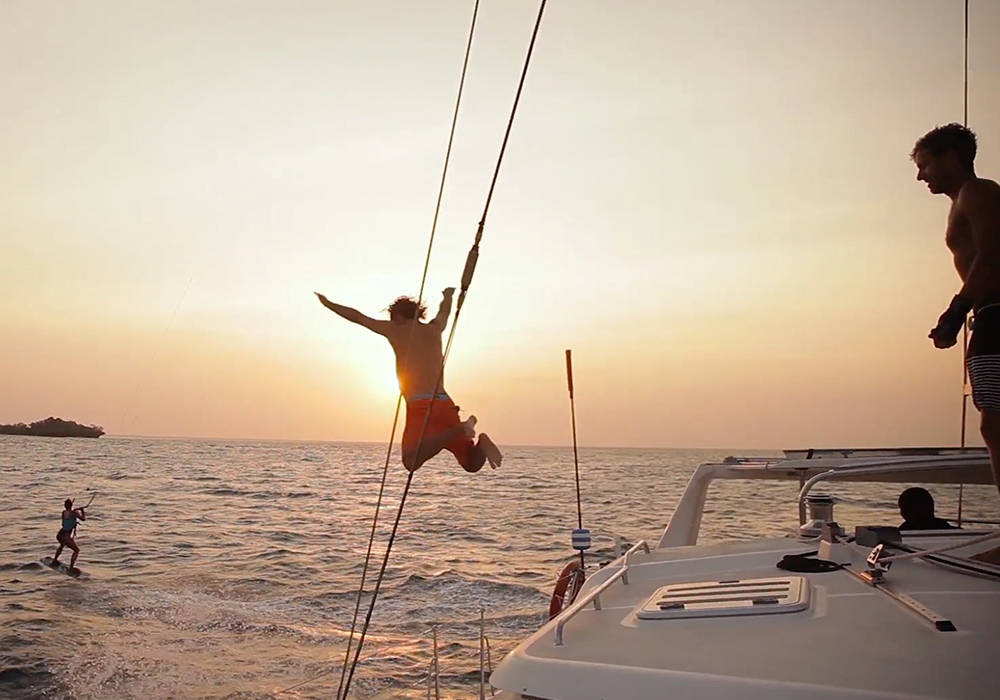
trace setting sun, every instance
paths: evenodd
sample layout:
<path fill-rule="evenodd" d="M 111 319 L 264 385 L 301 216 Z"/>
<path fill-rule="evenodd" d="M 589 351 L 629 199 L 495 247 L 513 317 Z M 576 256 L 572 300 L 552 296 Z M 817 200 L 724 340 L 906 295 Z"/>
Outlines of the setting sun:
<path fill-rule="evenodd" d="M 934 350 L 926 332 L 960 284 L 942 239 L 947 206 L 916 182 L 909 151 L 921 133 L 962 117 L 962 16 L 942 4 L 855 3 L 850 7 L 819 4 L 793 14 L 733 3 L 719 16 L 693 5 L 678 16 L 654 5 L 560 4 L 547 18 L 485 225 L 479 260 L 448 363 L 445 387 L 510 442 L 565 442 L 562 352 L 570 346 L 579 358 L 581 440 L 594 445 L 772 446 L 797 442 L 948 444 L 957 441 L 962 377 L 961 352 Z M 0 380 L 0 423 L 61 414 L 101 424 L 111 434 L 379 440 L 399 391 L 392 350 L 382 337 L 337 318 L 315 301 L 314 291 L 377 319 L 394 299 L 420 289 L 465 32 L 463 12 L 449 2 L 405 16 L 423 28 L 394 38 L 376 60 L 344 61 L 371 48 L 367 13 L 334 3 L 280 11 L 264 3 L 245 13 L 200 15 L 196 4 L 168 4 L 157 23 L 129 15 L 104 41 L 104 15 L 78 7 L 73 22 L 53 20 L 58 11 L 21 3 L 0 22 L 0 85 L 6 98 L 0 111 L 0 232 L 0 363 L 19 369 Z M 428 316 L 433 318 L 445 287 L 457 286 L 490 184 L 523 45 L 513 32 L 531 13 L 518 3 L 499 3 L 484 26 L 508 28 L 476 45 L 424 290 Z M 972 39 L 969 123 L 980 135 L 982 173 L 997 173 L 1000 43 Z M 981 3 L 974 30 L 987 38 L 1000 24 L 996 3 Z"/>

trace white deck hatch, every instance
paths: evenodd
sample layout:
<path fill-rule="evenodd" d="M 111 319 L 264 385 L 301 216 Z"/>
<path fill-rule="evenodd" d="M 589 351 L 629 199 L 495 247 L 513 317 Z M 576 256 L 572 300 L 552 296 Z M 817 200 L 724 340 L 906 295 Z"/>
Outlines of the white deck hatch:
<path fill-rule="evenodd" d="M 809 608 L 810 587 L 807 579 L 801 576 L 785 576 L 779 577 L 708 581 L 672 584 L 659 588 L 637 612 L 638 619 L 655 620 L 686 618 L 761 615 L 796 612 Z"/>

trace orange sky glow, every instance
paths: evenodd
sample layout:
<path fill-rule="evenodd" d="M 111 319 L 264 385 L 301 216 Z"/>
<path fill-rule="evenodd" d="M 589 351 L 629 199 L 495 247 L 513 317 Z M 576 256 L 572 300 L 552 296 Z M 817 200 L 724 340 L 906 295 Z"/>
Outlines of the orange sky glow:
<path fill-rule="evenodd" d="M 932 0 L 820 3 L 784 1 L 680 3 L 552 0 L 548 7 L 486 226 L 479 263 L 447 370 L 447 389 L 499 443 L 563 445 L 571 440 L 563 352 L 574 349 L 579 439 L 585 445 L 754 448 L 957 444 L 962 374 L 960 350 L 936 351 L 925 336 L 960 285 L 942 240 L 948 201 L 918 184 L 908 151 L 926 130 L 963 117 L 963 3 Z M 139 2 L 37 3 L 0 0 L 0 405 L 0 424 L 55 416 L 104 426 L 111 435 L 382 441 L 389 437 L 397 388 L 388 343 L 320 307 L 313 291 L 372 315 L 418 289 L 473 2 Z M 537 7 L 534 0 L 483 3 L 428 280 L 432 314 L 445 286 L 457 286 L 486 196 Z M 1000 3 L 971 2 L 969 124 L 980 136 L 979 175 L 1000 179 Z M 970 441 L 981 443 L 971 415 Z"/>

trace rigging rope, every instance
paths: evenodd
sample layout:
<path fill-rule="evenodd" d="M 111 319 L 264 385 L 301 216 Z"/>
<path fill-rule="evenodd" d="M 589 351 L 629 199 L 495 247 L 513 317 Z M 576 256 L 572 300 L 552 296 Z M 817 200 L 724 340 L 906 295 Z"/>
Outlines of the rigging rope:
<path fill-rule="evenodd" d="M 988 561 L 984 567 L 976 564 L 974 559 L 948 555 L 937 555 L 929 554 L 922 558 L 925 561 L 943 568 L 959 571 L 964 574 L 995 580 L 1000 580 L 1000 574 L 990 568 Z M 904 552 L 911 553 L 919 551 L 911 547 L 898 543 L 891 543 L 890 547 Z"/>
<path fill-rule="evenodd" d="M 387 654 L 388 652 L 405 647 L 412 647 L 416 641 L 417 644 L 427 635 L 431 633 L 433 628 L 431 627 L 418 632 L 415 636 L 406 640 L 380 649 L 366 658 L 366 661 L 377 659 Z M 310 677 L 304 680 L 272 692 L 275 694 L 283 694 L 311 683 L 327 675 L 331 672 L 327 670 Z"/>
<path fill-rule="evenodd" d="M 488 193 L 482 216 L 478 225 L 473 245 L 469 252 L 461 281 L 461 288 L 447 343 L 443 354 L 441 368 L 435 389 L 432 395 L 417 446 L 418 455 L 443 378 L 444 369 L 453 343 L 460 314 L 474 273 L 486 220 L 511 132 L 544 12 L 546 0 L 541 0 L 538 13 L 525 59 L 510 115 Z M 352 662 L 343 685 L 343 694 L 338 693 L 338 700 L 346 700 L 378 596 L 407 496 L 412 482 L 413 472 L 409 472 L 406 482 L 373 591 Z M 470 45 L 473 36 L 470 31 Z M 359 588 L 359 602 L 362 592 Z"/>
<path fill-rule="evenodd" d="M 974 545 L 1000 538 L 1000 532 L 992 532 L 972 539 L 928 550 L 918 550 L 911 553 L 899 555 L 894 555 L 880 558 L 878 562 L 883 564 L 893 562 L 921 558 L 936 554 L 941 554 L 949 551 Z"/>
<path fill-rule="evenodd" d="M 964 80 L 963 103 L 963 125 L 968 126 L 968 103 L 969 67 L 969 0 L 965 0 L 964 9 Z"/>
<path fill-rule="evenodd" d="M 966 434 L 968 399 L 971 392 L 968 372 L 967 361 L 969 334 L 969 324 L 967 320 L 963 325 L 963 350 L 962 354 L 963 376 L 963 387 L 961 419 L 960 447 L 965 448 L 966 444 Z M 963 93 L 963 126 L 968 127 L 968 96 L 969 74 L 969 0 L 965 0 L 964 7 L 964 70 Z M 962 514 L 964 495 L 964 484 L 960 484 L 958 504 L 957 524 L 960 528 L 962 524 Z"/>
<path fill-rule="evenodd" d="M 83 506 L 79 509 L 84 510 L 90 507 L 94 500 L 97 494 L 96 489 L 91 495 L 90 500 Z M 78 523 L 75 522 L 71 537 L 75 537 Z M 87 491 L 91 490 L 88 486 Z"/>
<path fill-rule="evenodd" d="M 481 219 L 479 223 L 474 243 L 468 255 L 462 278 L 461 290 L 451 331 L 444 355 L 446 362 L 452 343 L 460 312 L 463 307 L 465 298 L 474 273 L 479 251 L 478 245 L 481 241 L 487 216 L 512 128 L 521 95 L 546 4 L 546 0 L 541 0 L 536 20 L 513 104 L 489 190 Z"/>
<path fill-rule="evenodd" d="M 446 180 L 463 92 L 479 8 L 479 0 L 475 0 L 472 17 L 449 135 L 431 229 L 418 297 L 418 305 L 422 302 Z M 337 693 L 337 698 L 346 697 L 344 687 L 346 670 L 351 651 L 366 580 L 384 492 L 403 395 L 401 390 L 398 398 L 377 500 L 357 598 Z M 413 329 L 407 344 L 407 357 L 412 341 Z M 418 443 L 418 451 L 423 438 L 421 433 L 421 439 Z M 404 495 L 409 487 L 409 477 Z"/>

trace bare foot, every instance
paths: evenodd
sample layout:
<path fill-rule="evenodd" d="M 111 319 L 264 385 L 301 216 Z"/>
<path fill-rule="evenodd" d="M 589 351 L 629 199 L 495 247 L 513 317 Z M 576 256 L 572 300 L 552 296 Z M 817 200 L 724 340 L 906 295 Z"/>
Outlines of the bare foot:
<path fill-rule="evenodd" d="M 475 436 L 475 426 L 477 422 L 476 416 L 472 415 L 467 419 L 462 424 L 464 428 L 466 437 L 472 440 Z"/>
<path fill-rule="evenodd" d="M 478 446 L 483 449 L 486 457 L 490 464 L 491 468 L 495 469 L 501 466 L 503 457 L 500 451 L 496 445 L 487 434 L 483 433 L 479 438 Z"/>

